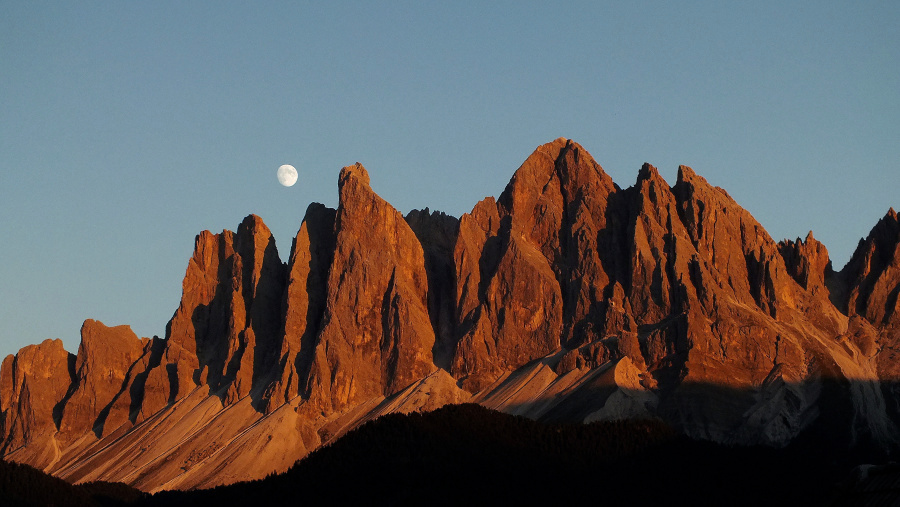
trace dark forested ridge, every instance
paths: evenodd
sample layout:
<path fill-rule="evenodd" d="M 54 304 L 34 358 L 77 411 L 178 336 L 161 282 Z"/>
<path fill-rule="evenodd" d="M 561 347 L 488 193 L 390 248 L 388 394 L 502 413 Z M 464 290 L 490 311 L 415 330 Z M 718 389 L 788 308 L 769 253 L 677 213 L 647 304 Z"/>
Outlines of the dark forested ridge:
<path fill-rule="evenodd" d="M 782 450 L 764 447 L 732 447 L 686 438 L 657 420 L 606 422 L 587 424 L 546 424 L 497 412 L 472 404 L 446 406 L 432 413 L 394 414 L 372 421 L 333 443 L 310 454 L 286 473 L 261 480 L 193 492 L 166 491 L 147 499 L 147 504 L 157 506 L 210 504 L 221 505 L 243 505 L 261 501 L 266 505 L 295 505 L 303 499 L 320 499 L 339 504 L 439 505 L 582 502 L 599 503 L 629 502 L 639 505 L 828 505 L 840 480 L 849 474 L 854 457 L 836 454 L 815 442 L 802 442 Z"/>
<path fill-rule="evenodd" d="M 490 410 L 475 404 L 449 405 L 430 413 L 390 414 L 361 426 L 328 446 L 316 450 L 285 473 L 259 480 L 197 491 L 166 491 L 150 496 L 121 484 L 97 483 L 74 486 L 24 465 L 0 462 L 0 499 L 3 505 L 163 506 L 296 505 L 311 501 L 325 501 L 337 505 L 470 505 L 549 502 L 632 503 L 639 505 L 828 505 L 838 498 L 849 498 L 840 488 L 860 458 L 859 454 L 837 453 L 814 434 L 783 449 L 764 447 L 734 447 L 686 438 L 656 419 L 580 424 L 547 424 Z"/>
<path fill-rule="evenodd" d="M 30 466 L 0 460 L 0 506 L 24 506 L 106 507 L 123 506 L 136 504 L 147 495 L 124 484 L 99 482 L 77 485 L 73 485 L 55 477 L 46 474 Z"/>

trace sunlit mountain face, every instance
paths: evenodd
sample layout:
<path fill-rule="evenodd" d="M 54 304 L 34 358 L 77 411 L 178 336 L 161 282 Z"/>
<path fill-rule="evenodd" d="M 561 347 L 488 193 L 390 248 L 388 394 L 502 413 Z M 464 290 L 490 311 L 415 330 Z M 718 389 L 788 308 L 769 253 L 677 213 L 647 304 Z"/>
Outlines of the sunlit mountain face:
<path fill-rule="evenodd" d="M 660 481 L 660 488 L 644 487 L 647 498 L 689 493 L 701 483 L 680 481 L 686 470 L 701 470 L 716 491 L 739 487 L 743 499 L 786 489 L 789 499 L 822 498 L 857 464 L 889 460 L 898 445 L 900 357 L 900 220 L 892 208 L 872 229 L 844 268 L 833 267 L 825 247 L 813 237 L 777 242 L 729 194 L 682 165 L 672 186 L 650 165 L 641 166 L 633 186 L 616 184 L 585 149 L 571 140 L 559 139 L 537 148 L 515 172 L 500 197 L 484 199 L 459 218 L 426 209 L 403 215 L 373 191 L 367 170 L 358 163 L 339 172 L 339 207 L 311 204 L 283 263 L 271 232 L 260 217 L 251 214 L 233 231 L 199 233 L 185 274 L 182 298 L 162 337 L 139 338 L 127 327 L 85 320 L 77 353 L 67 352 L 59 339 L 28 346 L 5 359 L 0 368 L 0 452 L 6 461 L 26 464 L 72 483 L 112 482 L 147 492 L 206 489 L 288 473 L 281 477 L 215 494 L 290 495 L 301 477 L 363 477 L 386 498 L 460 484 L 448 498 L 461 499 L 468 485 L 513 484 L 516 498 L 564 495 L 555 485 L 603 475 L 629 485 L 644 472 Z M 390 478 L 380 475 L 396 468 L 406 475 Z"/>

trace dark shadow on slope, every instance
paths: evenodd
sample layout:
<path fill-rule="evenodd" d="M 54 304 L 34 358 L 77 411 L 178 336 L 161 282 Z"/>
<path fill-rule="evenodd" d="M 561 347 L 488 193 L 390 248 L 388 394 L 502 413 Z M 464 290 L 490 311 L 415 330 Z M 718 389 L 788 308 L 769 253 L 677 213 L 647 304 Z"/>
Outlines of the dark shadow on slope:
<path fill-rule="evenodd" d="M 770 265 L 770 260 L 766 259 L 761 252 L 755 252 L 751 254 L 745 254 L 745 259 L 749 285 L 751 294 L 758 307 L 773 318 L 777 318 L 776 302 L 777 298 L 774 289 L 774 284 L 771 277 L 772 269 Z"/>
<path fill-rule="evenodd" d="M 398 336 L 392 334 L 392 329 L 398 329 L 399 325 L 396 307 L 398 303 L 399 295 L 394 292 L 396 272 L 396 267 L 392 273 L 382 299 L 381 312 L 382 336 L 380 345 L 381 363 L 381 385 L 390 390 L 391 385 L 390 380 L 394 378 L 399 358 L 399 349 Z"/>
<path fill-rule="evenodd" d="M 59 431 L 65 406 L 77 388 L 77 377 L 75 368 L 77 356 L 71 353 L 68 353 L 67 360 L 67 367 L 70 380 L 70 385 L 64 397 L 54 407 L 52 413 L 52 419 L 57 429 Z"/>
<path fill-rule="evenodd" d="M 609 196 L 604 214 L 607 220 L 606 227 L 598 232 L 597 243 L 599 249 L 597 253 L 603 267 L 610 279 L 609 285 L 614 285 L 616 281 L 621 284 L 627 293 L 631 291 L 631 280 L 630 253 L 631 243 L 626 238 L 630 231 L 629 218 L 627 212 L 631 189 L 619 190 Z"/>
<path fill-rule="evenodd" d="M 291 505 L 305 498 L 323 498 L 334 504 L 457 505 L 567 503 L 661 505 L 823 505 L 836 495 L 838 485 L 862 456 L 851 453 L 836 453 L 819 441 L 799 442 L 783 449 L 731 446 L 687 439 L 659 420 L 604 422 L 588 424 L 545 424 L 468 404 L 446 407 L 426 414 L 388 415 L 363 425 L 327 447 L 315 451 L 285 473 L 262 480 L 194 492 L 162 492 L 147 500 L 146 505 L 248 504 Z"/>
<path fill-rule="evenodd" d="M 255 345 L 253 349 L 253 365 L 250 395 L 253 407 L 261 411 L 266 410 L 263 406 L 266 387 L 276 379 L 276 367 L 279 363 L 284 319 L 281 302 L 285 288 L 287 277 L 287 269 L 278 254 L 274 237 L 270 235 L 264 251 L 260 275 L 254 295 L 250 284 L 251 307 L 246 309 L 255 338 Z M 251 270 L 245 269 L 245 273 Z M 247 297 L 245 289 L 245 301 Z"/>
<path fill-rule="evenodd" d="M 224 397 L 225 372 L 227 355 L 231 345 L 226 341 L 229 337 L 229 327 L 233 325 L 234 309 L 231 300 L 233 274 L 240 267 L 239 262 L 235 255 L 228 254 L 226 241 L 217 241 L 218 255 L 217 283 L 213 297 L 208 305 L 200 304 L 194 309 L 191 317 L 196 346 L 196 353 L 199 365 L 192 376 L 195 385 L 201 385 L 204 369 L 206 373 L 206 382 L 212 393 L 216 393 L 220 398 Z"/>
<path fill-rule="evenodd" d="M 146 498 L 146 494 L 124 484 L 118 483 L 95 482 L 78 485 L 73 485 L 26 465 L 0 460 L 0 505 L 23 507 L 35 506 L 108 507 L 134 505 Z"/>
<path fill-rule="evenodd" d="M 454 251 L 459 231 L 459 219 L 438 211 L 431 212 L 427 207 L 423 210 L 412 210 L 406 215 L 405 219 L 419 241 L 423 249 L 428 288 L 427 306 L 431 324 L 435 334 L 435 343 L 432 349 L 432 356 L 435 365 L 449 372 L 456 349 L 458 336 L 456 332 L 455 317 L 456 312 L 455 299 L 456 286 L 455 277 Z"/>
<path fill-rule="evenodd" d="M 101 409 L 92 426 L 92 430 L 98 439 L 103 437 L 106 420 L 112 408 L 119 398 L 126 394 L 126 390 L 129 386 L 132 375 L 136 375 L 134 371 L 135 367 L 140 363 L 140 358 L 130 365 L 120 386 L 118 391 L 107 405 Z"/>
<path fill-rule="evenodd" d="M 567 155 L 572 154 L 577 166 L 578 150 L 573 148 L 569 140 L 566 147 L 560 151 L 558 156 L 554 163 L 554 174 L 550 182 L 555 182 L 562 199 L 562 205 L 559 230 L 557 231 L 558 243 L 558 250 L 555 257 L 547 259 L 555 274 L 562 298 L 562 342 L 567 343 L 572 340 L 566 339 L 572 336 L 572 329 L 575 325 L 573 316 L 578 286 L 571 278 L 573 270 L 577 263 L 576 255 L 577 249 L 571 244 L 573 240 L 571 211 L 570 207 L 577 209 L 582 199 L 577 202 L 573 202 L 573 197 L 568 192 L 563 182 L 568 180 L 568 172 Z"/>
<path fill-rule="evenodd" d="M 477 288 L 477 299 L 479 303 L 468 315 L 457 315 L 457 325 L 453 340 L 456 344 L 469 332 L 481 316 L 482 309 L 486 302 L 486 294 L 491 282 L 497 273 L 502 258 L 509 246 L 512 220 L 510 216 L 504 216 L 500 221 L 497 234 L 487 237 L 478 260 L 479 272 L 479 282 Z M 455 300 L 460 301 L 463 294 L 457 294 Z M 454 313 L 458 312 L 458 308 Z"/>
<path fill-rule="evenodd" d="M 859 400 L 852 395 L 865 390 L 889 398 L 893 389 L 899 386 L 897 382 L 876 384 L 871 382 L 829 378 L 811 381 L 807 384 L 787 384 L 778 376 L 773 386 L 767 385 L 774 381 L 769 379 L 758 390 L 738 389 L 709 383 L 683 383 L 661 398 L 652 413 L 680 433 L 703 439 L 715 439 L 734 443 L 753 440 L 766 441 L 758 431 L 782 427 L 794 433 L 780 444 L 777 440 L 765 445 L 827 449 L 835 456 L 846 456 L 848 462 L 858 459 L 880 462 L 900 456 L 900 418 L 894 410 L 885 410 L 887 431 L 868 417 L 872 414 L 857 410 Z M 592 382 L 588 382 L 559 400 L 539 420 L 547 422 L 573 422 L 584 419 L 591 411 L 603 407 L 605 401 L 617 388 L 609 379 L 604 383 L 598 375 Z M 784 410 L 773 416 L 767 426 L 747 425 L 748 417 L 758 410 L 766 410 L 766 397 L 776 400 Z M 818 396 L 812 404 L 804 404 L 804 395 Z M 513 406 L 506 410 L 513 412 L 519 408 Z M 634 392 L 619 387 L 625 393 Z M 537 399 L 537 404 L 547 400 Z"/>
<path fill-rule="evenodd" d="M 165 349 L 166 341 L 155 336 L 152 339 L 150 347 L 150 354 L 147 367 L 144 371 L 137 374 L 129 392 L 131 401 L 129 408 L 129 420 L 133 423 L 135 423 L 143 402 L 145 391 L 146 380 L 151 370 L 159 366 Z"/>
<path fill-rule="evenodd" d="M 170 363 L 165 366 L 170 389 L 168 400 L 168 404 L 171 405 L 177 401 L 179 393 L 179 386 L 177 370 L 177 365 L 173 363 Z"/>
<path fill-rule="evenodd" d="M 317 203 L 313 203 L 308 206 L 304 220 L 309 235 L 310 249 L 309 272 L 306 283 L 307 307 L 304 330 L 300 340 L 300 350 L 296 356 L 294 366 L 298 374 L 298 393 L 305 398 L 309 398 L 309 391 L 306 384 L 315 354 L 316 340 L 324 324 L 327 297 L 328 281 L 336 247 L 336 210 Z M 286 285 L 284 306 L 286 312 L 288 306 Z M 292 245 L 293 252 L 297 245 Z"/>
<path fill-rule="evenodd" d="M 225 394 L 236 378 L 244 355 L 247 351 L 248 341 L 245 329 L 238 332 L 237 337 L 238 347 L 225 366 L 225 371 L 217 384 L 218 389 L 217 393 L 219 397 L 224 399 Z M 212 387 L 210 392 L 213 392 Z"/>
<path fill-rule="evenodd" d="M 588 411 L 602 405 L 616 387 L 601 382 L 591 383 L 568 399 L 570 411 L 557 410 L 554 424 L 498 413 L 473 404 L 448 406 L 431 413 L 386 416 L 365 424 L 297 463 L 288 472 L 261 480 L 205 491 L 160 493 L 141 505 L 186 505 L 291 504 L 306 498 L 325 498 L 337 504 L 375 503 L 448 505 L 523 502 L 658 503 L 668 505 L 820 505 L 829 501 L 853 468 L 864 463 L 884 463 L 897 457 L 897 450 L 867 435 L 868 420 L 856 411 L 853 396 L 860 383 L 820 377 L 814 420 L 784 447 L 723 445 L 684 437 L 685 424 L 708 421 L 723 409 L 742 415 L 759 399 L 757 391 L 710 384 L 684 384 L 674 398 L 660 402 L 659 419 L 579 424 Z M 691 421 L 678 418 L 679 408 L 688 407 L 695 416 Z M 897 382 L 880 385 L 885 395 L 900 386 Z M 797 400 L 788 400 L 788 407 L 796 407 Z"/>
<path fill-rule="evenodd" d="M 505 216 L 501 218 L 497 235 L 489 237 L 486 241 L 479 262 L 480 278 L 478 290 L 479 301 L 484 302 L 486 298 L 487 289 L 497 272 L 501 260 L 509 246 L 512 223 L 512 216 Z"/>
<path fill-rule="evenodd" d="M 884 307 L 884 316 L 880 324 L 887 327 L 889 324 L 895 308 L 897 308 L 898 297 L 900 297 L 900 285 L 898 285 L 887 296 Z"/>

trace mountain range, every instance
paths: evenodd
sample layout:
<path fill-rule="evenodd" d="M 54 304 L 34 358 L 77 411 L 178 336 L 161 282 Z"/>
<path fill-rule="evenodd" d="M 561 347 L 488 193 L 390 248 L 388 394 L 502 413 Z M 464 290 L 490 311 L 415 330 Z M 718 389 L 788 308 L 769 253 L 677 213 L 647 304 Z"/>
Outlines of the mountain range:
<path fill-rule="evenodd" d="M 372 191 L 367 171 L 360 163 L 341 169 L 337 210 L 314 203 L 307 210 L 284 264 L 271 233 L 260 218 L 251 214 L 233 231 L 199 233 L 184 277 L 182 298 L 162 337 L 139 338 L 127 327 L 85 320 L 77 354 L 66 351 L 59 339 L 25 347 L 0 365 L 0 454 L 4 460 L 27 464 L 70 482 L 118 481 L 145 491 L 208 488 L 284 472 L 301 458 L 371 420 L 393 413 L 428 412 L 447 405 L 469 403 L 547 423 L 659 420 L 687 437 L 730 445 L 785 446 L 812 437 L 840 449 L 868 449 L 888 455 L 900 444 L 900 219 L 892 208 L 881 218 L 841 270 L 834 270 L 825 247 L 813 237 L 778 242 L 724 191 L 682 165 L 672 187 L 647 163 L 629 188 L 618 187 L 584 148 L 571 140 L 559 139 L 537 148 L 518 169 L 498 199 L 487 197 L 460 218 L 424 209 L 403 215 Z"/>

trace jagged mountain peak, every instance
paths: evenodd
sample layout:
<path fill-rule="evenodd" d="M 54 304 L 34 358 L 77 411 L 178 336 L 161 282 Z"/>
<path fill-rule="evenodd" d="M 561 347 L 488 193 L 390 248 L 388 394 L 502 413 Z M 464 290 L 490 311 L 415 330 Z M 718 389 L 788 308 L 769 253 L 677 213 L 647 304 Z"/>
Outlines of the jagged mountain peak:
<path fill-rule="evenodd" d="M 340 172 L 338 184 L 340 190 L 351 178 L 358 181 L 365 187 L 370 187 L 370 180 L 368 172 L 363 165 L 358 162 L 353 165 L 342 168 Z"/>
<path fill-rule="evenodd" d="M 61 342 L 44 342 L 6 358 L 0 368 L 0 435 L 5 458 L 31 463 L 72 481 L 121 480 L 144 489 L 206 487 L 282 470 L 313 449 L 381 413 L 432 409 L 445 403 L 469 400 L 536 419 L 578 422 L 619 417 L 658 416 L 690 436 L 732 443 L 783 445 L 814 427 L 842 442 L 872 441 L 886 445 L 900 415 L 887 401 L 897 386 L 879 384 L 880 378 L 900 378 L 900 223 L 892 209 L 875 227 L 844 270 L 834 273 L 824 246 L 813 237 L 775 243 L 762 226 L 724 191 L 683 165 L 671 187 L 651 164 L 643 164 L 632 187 L 620 189 L 581 145 L 561 137 L 537 148 L 517 169 L 498 199 L 485 198 L 459 219 L 427 208 L 403 215 L 373 191 L 367 170 L 359 163 L 340 170 L 338 209 L 310 203 L 294 239 L 287 265 L 280 260 L 271 232 L 258 215 L 248 215 L 233 232 L 199 233 L 185 273 L 182 298 L 163 339 L 139 339 L 127 328 L 86 320 L 77 357 L 64 351 Z"/>
<path fill-rule="evenodd" d="M 649 163 L 645 162 L 642 165 L 638 173 L 635 186 L 640 187 L 643 182 L 648 181 L 660 181 L 665 183 L 665 181 L 660 174 L 656 167 Z M 668 186 L 667 182 L 665 186 Z"/>
<path fill-rule="evenodd" d="M 615 184 L 588 152 L 576 142 L 562 138 L 540 146 L 523 162 L 515 172 L 497 202 L 505 214 L 516 215 L 519 208 L 523 209 L 522 214 L 528 214 L 535 204 L 535 200 L 550 201 L 573 200 L 577 191 L 604 189 L 608 192 L 614 188 Z"/>
<path fill-rule="evenodd" d="M 834 273 L 827 249 L 824 244 L 815 239 L 812 231 L 809 231 L 805 239 L 785 240 L 779 243 L 779 250 L 785 262 L 786 267 L 791 275 L 803 288 L 814 292 L 823 291 L 831 292 L 827 285 L 833 285 Z"/>

